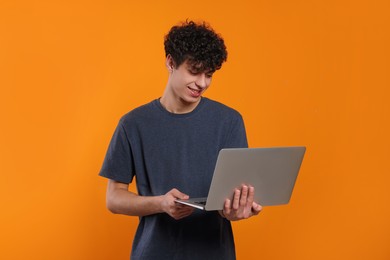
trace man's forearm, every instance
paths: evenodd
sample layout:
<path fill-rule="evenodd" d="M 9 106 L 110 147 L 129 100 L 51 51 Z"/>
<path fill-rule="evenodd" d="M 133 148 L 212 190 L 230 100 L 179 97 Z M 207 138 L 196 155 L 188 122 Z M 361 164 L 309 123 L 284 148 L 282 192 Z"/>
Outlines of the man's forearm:
<path fill-rule="evenodd" d="M 107 197 L 107 208 L 113 213 L 117 214 L 121 214 L 133 216 L 144 216 L 163 212 L 161 208 L 161 196 L 152 196 L 148 197 L 144 196 L 140 196 L 127 190 L 123 188 L 112 187 L 108 190 Z"/>

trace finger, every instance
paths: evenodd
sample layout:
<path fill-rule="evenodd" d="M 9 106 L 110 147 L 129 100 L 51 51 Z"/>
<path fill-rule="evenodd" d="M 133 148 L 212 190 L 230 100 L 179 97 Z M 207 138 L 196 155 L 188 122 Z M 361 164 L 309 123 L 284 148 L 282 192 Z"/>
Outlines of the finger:
<path fill-rule="evenodd" d="M 183 218 L 188 216 L 192 214 L 194 210 L 192 209 L 194 208 L 189 208 L 187 209 L 183 209 L 177 213 L 177 217 L 179 218 Z"/>
<path fill-rule="evenodd" d="M 237 189 L 236 189 L 234 193 L 233 201 L 232 206 L 233 210 L 237 210 L 239 208 L 239 204 L 241 191 Z"/>
<path fill-rule="evenodd" d="M 226 199 L 225 202 L 224 206 L 223 213 L 225 216 L 230 214 L 231 212 L 231 203 L 230 199 Z"/>
<path fill-rule="evenodd" d="M 182 218 L 191 214 L 193 210 L 191 209 L 193 208 L 186 207 L 188 208 L 180 207 L 173 207 L 170 213 L 170 214 L 174 219 L 178 219 Z"/>
<path fill-rule="evenodd" d="M 241 189 L 241 192 L 240 205 L 244 205 L 243 206 L 247 205 L 248 188 L 248 186 L 244 185 L 243 185 Z"/>
<path fill-rule="evenodd" d="M 249 186 L 248 194 L 247 203 L 248 206 L 252 205 L 252 204 L 254 200 L 254 196 L 255 190 L 253 186 Z"/>
<path fill-rule="evenodd" d="M 186 205 L 180 205 L 176 207 L 175 211 L 181 214 L 188 214 L 186 213 L 191 214 L 194 210 L 194 208 Z"/>
<path fill-rule="evenodd" d="M 178 217 L 181 217 L 186 216 L 192 213 L 192 211 L 188 210 L 178 210 L 176 211 L 175 211 L 174 215 Z"/>
<path fill-rule="evenodd" d="M 188 208 L 189 209 L 185 210 L 184 214 L 185 212 L 186 215 L 187 216 L 193 213 L 194 212 L 194 208 Z"/>

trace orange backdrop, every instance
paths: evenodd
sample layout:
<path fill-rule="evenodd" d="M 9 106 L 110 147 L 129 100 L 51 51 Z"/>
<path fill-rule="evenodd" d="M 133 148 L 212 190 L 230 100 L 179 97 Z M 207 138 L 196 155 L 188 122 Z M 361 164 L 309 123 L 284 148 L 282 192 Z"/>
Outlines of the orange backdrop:
<path fill-rule="evenodd" d="M 110 214 L 105 207 L 105 192 L 106 180 L 97 176 L 110 139 L 120 116 L 133 108 L 161 96 L 168 75 L 164 65 L 163 37 L 172 25 L 187 18 L 207 21 L 225 38 L 229 53 L 228 61 L 216 75 L 206 96 L 223 102 L 239 110 L 245 119 L 250 147 L 297 145 L 307 145 L 307 152 L 290 205 L 265 208 L 259 217 L 234 224 L 238 259 L 390 259 L 390 194 L 389 140 L 390 2 L 383 0 L 348 1 L 344 0 L 294 1 L 182 1 L 106 1 L 100 0 L 40 1 L 4 0 L 0 3 L 0 169 L 1 173 L 0 186 L 1 211 L 0 218 L 0 259 L 127 259 L 138 218 Z"/>

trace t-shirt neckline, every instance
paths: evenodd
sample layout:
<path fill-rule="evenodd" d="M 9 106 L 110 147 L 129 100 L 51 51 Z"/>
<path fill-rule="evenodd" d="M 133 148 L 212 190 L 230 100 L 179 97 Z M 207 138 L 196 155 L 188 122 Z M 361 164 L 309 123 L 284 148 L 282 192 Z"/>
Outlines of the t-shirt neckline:
<path fill-rule="evenodd" d="M 164 108 L 160 101 L 160 98 L 157 98 L 153 103 L 166 115 L 177 118 L 182 118 L 189 117 L 197 113 L 204 105 L 204 102 L 205 104 L 207 98 L 201 97 L 201 99 L 198 105 L 191 111 L 187 113 L 182 113 L 178 114 L 170 112 Z"/>

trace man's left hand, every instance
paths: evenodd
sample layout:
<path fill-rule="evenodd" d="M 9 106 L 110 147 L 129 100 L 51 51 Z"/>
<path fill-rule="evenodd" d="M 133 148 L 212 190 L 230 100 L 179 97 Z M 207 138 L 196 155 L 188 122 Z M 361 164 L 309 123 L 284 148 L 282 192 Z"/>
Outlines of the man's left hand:
<path fill-rule="evenodd" d="M 224 206 L 223 211 L 220 212 L 222 216 L 231 221 L 235 221 L 245 219 L 259 214 L 262 210 L 262 206 L 254 202 L 254 187 L 245 185 L 244 185 L 239 189 L 235 189 L 233 197 L 233 201 L 226 199 Z"/>

